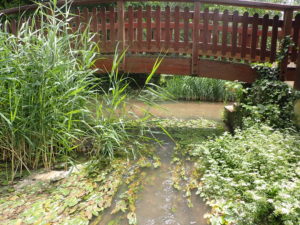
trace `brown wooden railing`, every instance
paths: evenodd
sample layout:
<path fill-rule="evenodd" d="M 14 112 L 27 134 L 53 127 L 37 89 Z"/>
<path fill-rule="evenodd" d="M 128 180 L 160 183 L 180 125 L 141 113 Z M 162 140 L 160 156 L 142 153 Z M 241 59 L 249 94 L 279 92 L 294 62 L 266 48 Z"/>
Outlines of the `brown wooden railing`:
<path fill-rule="evenodd" d="M 194 2 L 193 8 L 168 7 L 164 8 L 150 6 L 135 8 L 131 7 L 125 8 L 125 0 L 90 0 L 73 2 L 73 6 L 88 5 L 93 5 L 106 2 L 117 2 L 117 6 L 109 8 L 101 7 L 83 7 L 75 9 L 75 16 L 70 25 L 76 30 L 81 26 L 90 22 L 90 30 L 96 33 L 95 41 L 99 42 L 103 54 L 113 53 L 118 42 L 121 50 L 126 48 L 130 56 L 151 55 L 158 53 L 167 53 L 178 58 L 189 59 L 190 68 L 185 70 L 188 74 L 203 75 L 203 71 L 201 61 L 205 59 L 222 59 L 227 61 L 258 62 L 274 62 L 279 48 L 280 39 L 288 35 L 292 36 L 295 46 L 290 49 L 289 55 L 282 64 L 282 79 L 288 79 L 286 75 L 288 63 L 299 61 L 300 33 L 300 14 L 294 15 L 295 11 L 300 10 L 300 6 L 294 6 L 247 1 L 235 0 L 176 0 L 172 2 Z M 231 13 L 226 10 L 222 13 L 217 10 L 211 11 L 207 8 L 200 12 L 200 6 L 205 3 L 227 5 L 267 9 L 279 11 L 279 15 L 272 17 L 266 14 L 262 16 L 257 14 L 251 15 L 247 12 L 241 14 L 237 11 Z M 5 10 L 1 13 L 10 14 L 37 8 L 33 5 L 12 9 Z M 12 33 L 17 33 L 17 21 L 12 21 L 10 29 Z"/>

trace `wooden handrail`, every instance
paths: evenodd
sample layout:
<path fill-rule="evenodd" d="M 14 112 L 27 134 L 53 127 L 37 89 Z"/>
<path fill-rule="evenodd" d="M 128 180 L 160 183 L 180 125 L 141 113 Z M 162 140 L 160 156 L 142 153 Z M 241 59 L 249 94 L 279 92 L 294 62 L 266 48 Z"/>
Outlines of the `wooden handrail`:
<path fill-rule="evenodd" d="M 212 4 L 227 5 L 241 7 L 257 8 L 271 10 L 283 11 L 287 10 L 291 10 L 295 11 L 300 10 L 300 5 L 289 5 L 274 3 L 258 2 L 243 0 L 173 0 L 170 2 L 192 3 L 199 2 L 205 4 Z M 8 9 L 0 10 L 0 15 L 3 14 L 7 15 L 19 13 L 26 11 L 29 11 L 34 10 L 38 8 L 38 4 L 33 4 L 31 5 L 27 5 Z M 69 2 L 74 6 L 89 5 L 95 5 L 103 3 L 113 3 L 124 0 L 89 0 L 83 1 L 74 0 Z M 125 2 L 148 2 L 148 0 L 125 0 L 123 1 Z M 65 4 L 65 1 L 58 1 L 57 5 L 60 6 Z M 171 1 L 163 0 L 157 0 L 155 1 L 162 2 L 169 2 Z M 45 3 L 46 5 L 50 3 Z"/>

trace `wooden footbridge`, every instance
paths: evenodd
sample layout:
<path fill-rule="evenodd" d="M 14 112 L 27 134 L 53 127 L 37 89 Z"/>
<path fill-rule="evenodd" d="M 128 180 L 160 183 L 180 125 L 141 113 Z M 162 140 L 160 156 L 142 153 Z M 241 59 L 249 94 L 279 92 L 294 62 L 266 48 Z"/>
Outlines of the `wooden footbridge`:
<path fill-rule="evenodd" d="M 273 63 L 276 59 L 276 55 L 279 49 L 279 44 L 282 38 L 289 35 L 293 39 L 295 46 L 290 48 L 288 56 L 284 59 L 281 68 L 281 79 L 295 81 L 295 85 L 300 89 L 300 14 L 296 13 L 300 10 L 300 6 L 295 6 L 239 0 L 179 0 L 167 1 L 161 0 L 156 2 L 172 3 L 172 7 L 151 7 L 146 0 L 137 2 L 145 2 L 144 6 L 136 8 L 132 6 L 126 7 L 127 0 L 82 0 L 73 2 L 75 17 L 70 23 L 74 30 L 89 24 L 91 31 L 96 33 L 95 39 L 99 44 L 104 59 L 100 59 L 95 63 L 100 70 L 110 69 L 112 62 L 112 55 L 118 43 L 120 50 L 127 49 L 127 53 L 121 68 L 124 72 L 133 73 L 146 73 L 150 72 L 157 57 L 161 54 L 167 54 L 157 72 L 158 73 L 181 75 L 190 75 L 248 82 L 254 81 L 257 75 L 255 71 L 251 69 L 250 62 L 268 62 Z M 244 13 L 215 10 L 211 11 L 206 8 L 207 4 L 222 5 L 247 8 L 255 8 L 271 10 L 275 16 Z M 2 10 L 0 13 L 7 14 L 18 13 L 36 8 L 35 4 L 12 9 Z M 11 33 L 17 32 L 17 22 L 12 22 L 10 26 Z M 108 8 L 104 3 L 112 3 Z M 184 4 L 190 6 L 184 8 Z"/>

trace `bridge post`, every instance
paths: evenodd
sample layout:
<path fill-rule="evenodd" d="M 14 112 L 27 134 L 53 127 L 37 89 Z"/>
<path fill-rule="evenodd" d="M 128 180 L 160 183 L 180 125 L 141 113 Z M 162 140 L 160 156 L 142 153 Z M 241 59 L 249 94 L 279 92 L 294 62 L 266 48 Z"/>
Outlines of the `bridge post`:
<path fill-rule="evenodd" d="M 284 16 L 283 33 L 283 38 L 286 36 L 291 35 L 292 31 L 293 13 L 293 9 L 288 8 L 290 9 L 284 9 Z M 282 80 L 286 80 L 286 75 L 288 63 L 289 57 L 289 53 L 282 61 L 281 65 L 280 66 L 280 73 L 281 71 L 280 78 Z"/>
<path fill-rule="evenodd" d="M 117 5 L 117 20 L 118 24 L 117 37 L 118 42 L 119 42 L 118 50 L 121 54 L 125 49 L 125 5 L 124 0 L 118 0 Z M 125 56 L 120 66 L 120 70 L 124 70 L 125 62 Z"/>
<path fill-rule="evenodd" d="M 294 86 L 295 89 L 300 91 L 300 49 L 298 52 L 297 63 L 296 74 Z"/>
<path fill-rule="evenodd" d="M 195 2 L 194 6 L 194 10 L 193 27 L 193 37 L 192 56 L 192 68 L 191 68 L 193 76 L 198 74 L 198 67 L 199 53 L 198 49 L 199 45 L 199 29 L 200 11 L 200 6 L 201 6 L 200 2 Z"/>

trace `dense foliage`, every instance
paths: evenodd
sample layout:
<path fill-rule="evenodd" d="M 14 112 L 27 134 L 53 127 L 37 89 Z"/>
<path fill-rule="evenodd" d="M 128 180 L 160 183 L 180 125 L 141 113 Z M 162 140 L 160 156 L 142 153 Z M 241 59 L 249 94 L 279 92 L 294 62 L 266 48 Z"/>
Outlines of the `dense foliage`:
<path fill-rule="evenodd" d="M 276 128 L 284 128 L 295 127 L 295 122 L 294 107 L 296 100 L 300 98 L 299 92 L 295 90 L 286 83 L 281 80 L 280 73 L 280 65 L 288 52 L 289 47 L 293 44 L 292 39 L 288 36 L 282 40 L 280 51 L 277 56 L 277 66 L 274 67 L 269 64 L 256 64 L 252 67 L 257 71 L 259 78 L 247 88 L 240 84 L 228 85 L 227 86 L 234 94 L 238 103 L 236 109 L 233 125 L 235 127 L 242 127 L 248 124 L 259 123 L 264 123 Z"/>
<path fill-rule="evenodd" d="M 213 225 L 222 224 L 257 225 L 257 224 L 288 225 L 295 225 L 300 223 L 300 173 L 299 169 L 300 155 L 300 138 L 299 134 L 282 131 L 278 131 L 264 125 L 257 125 L 242 131 L 237 131 L 234 137 L 227 133 L 215 139 L 198 146 L 192 153 L 198 158 L 197 166 L 199 171 L 203 175 L 201 179 L 201 185 L 199 188 L 199 193 L 208 200 L 213 209 L 212 214 L 211 221 Z"/>
<path fill-rule="evenodd" d="M 234 101 L 233 95 L 234 96 L 231 92 L 227 91 L 225 86 L 226 82 L 222 80 L 208 78 L 204 78 L 185 76 L 175 76 L 170 78 L 166 78 L 165 83 L 165 89 L 176 99 L 191 100 L 214 101 L 225 101 L 223 100 Z"/>
<path fill-rule="evenodd" d="M 119 56 L 116 52 L 112 71 L 108 75 L 110 83 L 109 90 L 104 90 L 100 99 L 97 90 L 101 81 L 94 76 L 93 64 L 98 52 L 96 43 L 92 42 L 93 35 L 86 30 L 80 28 L 80 31 L 70 32 L 69 21 L 69 12 L 66 7 L 59 8 L 53 7 L 51 15 L 44 13 L 43 7 L 37 11 L 41 19 L 41 28 L 35 29 L 35 16 L 21 27 L 17 36 L 8 33 L 4 29 L 0 29 L 0 110 L 0 159 L 9 163 L 13 178 L 16 171 L 41 167 L 51 168 L 54 162 L 61 158 L 65 158 L 75 152 L 84 151 L 88 155 L 99 158 L 113 159 L 115 152 L 135 155 L 135 151 L 139 146 L 139 138 L 143 138 L 147 127 L 143 126 L 145 119 L 128 116 L 126 109 L 126 90 L 128 85 L 125 79 L 119 79 L 118 66 L 125 54 Z"/>

